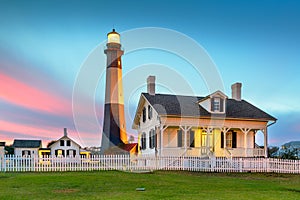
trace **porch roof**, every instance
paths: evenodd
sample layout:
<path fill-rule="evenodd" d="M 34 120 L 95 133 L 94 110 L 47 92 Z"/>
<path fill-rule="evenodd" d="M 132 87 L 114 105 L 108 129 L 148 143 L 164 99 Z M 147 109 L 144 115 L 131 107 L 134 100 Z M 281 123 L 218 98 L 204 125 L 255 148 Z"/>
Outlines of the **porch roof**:
<path fill-rule="evenodd" d="M 160 115 L 187 116 L 185 117 L 220 117 L 242 119 L 253 119 L 269 121 L 276 121 L 277 119 L 265 112 L 255 106 L 244 100 L 239 101 L 232 99 L 226 99 L 226 114 L 213 114 L 209 112 L 197 103 L 206 97 L 188 96 L 175 95 L 165 94 L 160 94 L 150 95 L 147 93 L 141 93 L 153 107 L 157 112 Z"/>

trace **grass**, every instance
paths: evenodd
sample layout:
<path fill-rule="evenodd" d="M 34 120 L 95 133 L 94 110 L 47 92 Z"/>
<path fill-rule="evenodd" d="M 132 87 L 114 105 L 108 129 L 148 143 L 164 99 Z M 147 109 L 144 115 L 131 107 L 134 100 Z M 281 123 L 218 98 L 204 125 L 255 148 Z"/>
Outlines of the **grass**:
<path fill-rule="evenodd" d="M 253 199 L 257 200 L 262 199 L 299 199 L 300 195 L 300 175 L 276 174 L 234 173 L 211 173 L 189 172 L 167 171 L 159 171 L 147 174 L 139 174 L 115 171 L 99 171 L 97 172 L 64 172 L 60 173 L 56 172 L 42 173 L 0 173 L 0 199 L 73 199 L 133 199 Z M 136 188 L 145 188 L 145 191 L 136 191 Z"/>

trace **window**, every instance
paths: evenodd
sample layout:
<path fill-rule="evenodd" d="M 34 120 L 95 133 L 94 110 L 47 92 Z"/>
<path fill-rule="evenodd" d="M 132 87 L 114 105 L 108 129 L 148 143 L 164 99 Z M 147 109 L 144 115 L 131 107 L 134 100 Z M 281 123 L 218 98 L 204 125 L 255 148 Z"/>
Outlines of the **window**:
<path fill-rule="evenodd" d="M 236 140 L 237 133 L 233 131 L 229 131 L 226 133 L 225 140 L 226 138 L 225 143 L 225 144 L 227 148 L 236 148 L 237 145 L 236 144 L 237 138 Z M 224 135 L 222 131 L 221 134 L 221 148 L 224 148 Z"/>
<path fill-rule="evenodd" d="M 64 146 L 64 140 L 60 140 L 60 146 Z"/>
<path fill-rule="evenodd" d="M 180 130 L 177 130 L 177 147 L 183 147 L 183 136 L 181 128 Z"/>
<path fill-rule="evenodd" d="M 226 147 L 231 148 L 232 148 L 232 132 L 228 132 L 226 135 Z"/>
<path fill-rule="evenodd" d="M 210 147 L 214 146 L 213 145 L 213 136 L 212 138 L 213 134 L 208 134 L 204 131 L 203 130 L 201 137 L 201 145 L 203 146 L 207 146 L 207 141 L 208 142 L 207 140 L 209 140 L 209 144 L 208 145 Z"/>
<path fill-rule="evenodd" d="M 76 155 L 76 150 L 71 149 L 66 151 L 66 155 L 70 157 L 75 157 Z"/>
<path fill-rule="evenodd" d="M 220 109 L 220 99 L 218 98 L 214 98 L 213 105 L 213 110 L 215 111 L 219 111 Z"/>
<path fill-rule="evenodd" d="M 142 133 L 141 142 L 141 149 L 144 150 L 146 149 L 146 134 L 144 133 Z"/>
<path fill-rule="evenodd" d="M 65 153 L 65 151 L 61 149 L 57 149 L 56 151 L 55 149 L 55 155 L 58 157 L 64 157 Z"/>
<path fill-rule="evenodd" d="M 26 156 L 24 157 L 29 156 L 31 155 L 31 154 L 30 150 L 23 150 L 22 152 L 22 156 Z"/>
<path fill-rule="evenodd" d="M 224 100 L 222 98 L 216 97 L 214 98 L 212 98 L 211 101 L 211 111 L 214 112 L 223 112 L 224 110 Z"/>
<path fill-rule="evenodd" d="M 68 140 L 65 142 L 67 143 L 66 146 L 71 146 L 71 142 L 72 141 Z"/>
<path fill-rule="evenodd" d="M 146 121 L 146 108 L 144 106 L 142 114 L 143 123 L 144 122 Z"/>
<path fill-rule="evenodd" d="M 149 147 L 152 149 L 156 147 L 156 139 L 155 130 L 153 129 L 151 129 L 149 133 Z"/>
<path fill-rule="evenodd" d="M 148 119 L 152 119 L 152 108 L 149 104 L 148 107 Z"/>

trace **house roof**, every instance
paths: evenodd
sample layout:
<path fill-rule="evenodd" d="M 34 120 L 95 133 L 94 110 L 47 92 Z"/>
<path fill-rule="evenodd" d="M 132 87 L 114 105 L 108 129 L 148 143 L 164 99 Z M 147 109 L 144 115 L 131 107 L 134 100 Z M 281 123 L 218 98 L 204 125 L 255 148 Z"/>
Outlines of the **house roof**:
<path fill-rule="evenodd" d="M 135 149 L 138 143 L 130 143 L 128 144 L 123 144 L 125 145 L 121 148 L 126 151 L 131 151 L 134 147 Z"/>
<path fill-rule="evenodd" d="M 212 114 L 202 107 L 198 102 L 207 97 L 187 96 L 176 95 L 164 94 L 159 94 L 151 95 L 147 93 L 141 93 L 146 99 L 153 107 L 159 115 L 185 116 L 186 117 L 212 117 Z M 226 101 L 226 114 L 213 114 L 214 117 L 221 117 L 241 119 L 254 119 L 268 121 L 276 121 L 277 119 L 263 111 L 255 106 L 244 100 L 239 101 L 232 99 L 228 98 Z"/>
<path fill-rule="evenodd" d="M 41 140 L 21 140 L 15 139 L 13 145 L 14 148 L 39 148 L 41 145 Z"/>

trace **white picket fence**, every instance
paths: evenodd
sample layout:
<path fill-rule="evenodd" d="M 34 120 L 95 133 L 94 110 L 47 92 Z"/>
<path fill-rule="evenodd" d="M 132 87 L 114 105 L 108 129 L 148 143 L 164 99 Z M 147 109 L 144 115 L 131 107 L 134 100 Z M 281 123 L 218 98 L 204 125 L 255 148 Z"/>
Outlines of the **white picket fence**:
<path fill-rule="evenodd" d="M 144 157 L 138 156 L 140 157 L 125 155 L 102 155 L 98 156 L 91 156 L 90 158 L 72 157 L 68 158 L 64 157 L 46 157 L 42 158 L 36 157 L 26 157 L 6 156 L 0 159 L 0 171 L 5 172 L 25 172 L 30 171 L 34 172 L 49 171 L 83 171 L 106 170 L 120 170 L 137 172 L 142 171 L 167 170 L 182 170 L 193 171 L 216 172 L 265 172 L 288 173 L 300 173 L 300 160 L 290 160 L 266 158 L 211 158 L 189 157 L 177 157 L 173 156 L 163 157 L 149 157 L 151 156 Z"/>

